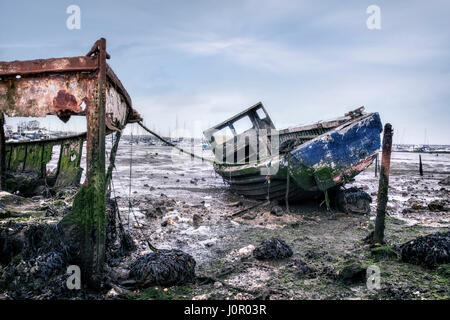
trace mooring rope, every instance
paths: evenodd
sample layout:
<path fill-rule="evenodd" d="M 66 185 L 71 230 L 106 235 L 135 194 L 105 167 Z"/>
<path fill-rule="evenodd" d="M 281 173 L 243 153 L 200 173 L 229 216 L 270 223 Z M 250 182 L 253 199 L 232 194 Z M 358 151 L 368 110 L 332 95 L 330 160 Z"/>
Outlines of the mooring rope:
<path fill-rule="evenodd" d="M 165 139 L 153 131 L 148 128 L 140 121 L 137 123 L 146 131 L 157 138 L 161 141 L 174 148 L 178 150 L 183 153 L 185 153 L 200 160 L 205 161 L 212 163 L 217 163 L 216 161 L 208 159 L 203 157 L 187 151 L 179 147 L 173 143 Z"/>
<path fill-rule="evenodd" d="M 128 207 L 128 226 L 129 228 L 130 214 L 132 205 L 131 204 L 131 198 L 132 172 L 132 163 L 133 159 L 132 155 L 133 151 L 132 147 L 133 145 L 133 129 L 131 129 L 131 133 L 130 150 L 130 159 L 129 164 L 130 162 L 129 171 L 129 186 L 128 190 L 129 192 L 128 199 L 129 200 Z"/>
<path fill-rule="evenodd" d="M 151 251 L 155 252 L 159 250 L 152 245 L 143 231 L 142 226 L 137 218 L 133 207 L 131 201 L 131 194 L 132 174 L 132 165 L 133 159 L 132 155 L 133 135 L 133 129 L 131 132 L 130 154 L 130 160 L 129 181 L 129 185 L 128 206 L 128 225 L 129 223 L 129 218 L 130 210 L 136 223 L 141 234 L 148 246 Z"/>
<path fill-rule="evenodd" d="M 202 156 L 197 155 L 191 152 L 185 150 L 179 147 L 175 144 L 165 139 L 156 133 L 145 126 L 142 122 L 143 121 L 139 121 L 138 124 L 146 131 L 168 145 L 178 150 L 183 153 L 187 154 L 194 158 L 195 158 L 217 165 L 229 165 L 227 166 L 234 165 L 232 166 L 246 165 L 258 163 L 267 160 L 271 158 L 271 156 L 268 156 L 262 159 L 258 159 L 253 161 L 243 162 L 226 162 L 214 160 L 209 159 Z"/>

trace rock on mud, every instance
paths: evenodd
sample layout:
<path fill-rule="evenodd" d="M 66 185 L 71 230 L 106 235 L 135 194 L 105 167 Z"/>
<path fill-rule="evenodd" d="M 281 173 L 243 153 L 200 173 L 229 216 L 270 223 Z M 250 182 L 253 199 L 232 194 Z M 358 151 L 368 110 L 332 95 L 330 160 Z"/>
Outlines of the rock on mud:
<path fill-rule="evenodd" d="M 356 262 L 350 262 L 346 264 L 345 264 L 343 268 L 337 272 L 336 276 L 338 280 L 339 280 L 347 284 L 358 283 L 364 282 L 366 279 L 366 268 L 358 263 Z"/>
<path fill-rule="evenodd" d="M 256 259 L 261 260 L 278 260 L 288 258 L 292 256 L 293 252 L 289 245 L 287 245 L 284 241 L 277 238 L 270 238 L 272 239 L 267 239 L 262 242 L 254 249 L 253 254 Z"/>
<path fill-rule="evenodd" d="M 343 190 L 339 190 L 336 196 L 337 205 L 339 209 L 346 213 L 351 213 L 366 214 L 370 213 L 370 203 L 372 203 L 372 199 L 370 195 L 362 190 L 355 187 L 351 187 L 351 188 Z"/>
<path fill-rule="evenodd" d="M 435 201 L 431 201 L 428 205 L 428 209 L 432 211 L 448 211 L 448 209 L 446 206 L 446 201 L 442 200 L 433 200 Z"/>
<path fill-rule="evenodd" d="M 293 267 L 297 270 L 297 276 L 301 277 L 306 276 L 313 278 L 317 276 L 317 270 L 313 267 L 309 265 L 304 261 L 300 259 L 296 259 L 288 266 Z"/>
<path fill-rule="evenodd" d="M 400 252 L 402 261 L 427 267 L 432 268 L 436 267 L 441 264 L 446 264 L 450 263 L 450 231 L 445 233 L 438 233 L 420 237 L 405 243 L 400 246 Z"/>
<path fill-rule="evenodd" d="M 180 250 L 168 250 L 162 249 L 157 252 L 153 252 L 139 258 L 131 265 L 130 272 L 130 278 L 134 279 L 139 286 L 146 287 L 154 285 L 169 286 L 183 284 L 192 281 L 195 277 L 195 270 L 196 262 L 192 256 Z"/>
<path fill-rule="evenodd" d="M 270 213 L 276 216 L 282 216 L 283 214 L 283 209 L 279 206 L 276 205 L 272 207 Z"/>
<path fill-rule="evenodd" d="M 440 181 L 439 184 L 442 185 L 450 186 L 450 176 L 448 176 L 448 177 Z"/>

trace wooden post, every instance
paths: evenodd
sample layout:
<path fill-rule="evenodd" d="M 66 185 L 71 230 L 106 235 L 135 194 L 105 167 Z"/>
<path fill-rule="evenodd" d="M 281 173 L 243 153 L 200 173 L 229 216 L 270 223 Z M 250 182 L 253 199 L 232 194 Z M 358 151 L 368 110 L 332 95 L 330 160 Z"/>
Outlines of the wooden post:
<path fill-rule="evenodd" d="M 423 176 L 423 169 L 421 156 L 419 153 L 419 170 L 420 176 Z"/>
<path fill-rule="evenodd" d="M 5 124 L 3 112 L 0 112 L 0 191 L 4 189 L 5 187 L 4 183 L 5 185 L 4 179 L 5 181 L 6 161 L 6 146 L 5 141 L 4 124 Z"/>
<path fill-rule="evenodd" d="M 289 200 L 289 191 L 290 181 L 290 177 L 289 168 L 288 170 L 286 186 L 286 192 L 285 199 L 286 209 L 288 213 L 290 213 Z"/>
<path fill-rule="evenodd" d="M 193 157 L 194 151 L 194 138 L 191 138 L 191 160 L 194 161 L 194 155 Z"/>
<path fill-rule="evenodd" d="M 378 167 L 378 157 L 379 157 L 378 153 L 377 153 L 375 161 L 375 177 L 377 177 Z"/>
<path fill-rule="evenodd" d="M 384 240 L 385 219 L 388 197 L 389 178 L 390 168 L 390 164 L 392 144 L 392 140 L 393 132 L 391 124 L 387 123 L 384 128 L 384 132 L 382 150 L 382 155 L 380 173 L 379 185 L 377 203 L 377 214 L 375 223 L 375 227 L 373 239 L 373 243 L 377 243 L 382 244 Z"/>

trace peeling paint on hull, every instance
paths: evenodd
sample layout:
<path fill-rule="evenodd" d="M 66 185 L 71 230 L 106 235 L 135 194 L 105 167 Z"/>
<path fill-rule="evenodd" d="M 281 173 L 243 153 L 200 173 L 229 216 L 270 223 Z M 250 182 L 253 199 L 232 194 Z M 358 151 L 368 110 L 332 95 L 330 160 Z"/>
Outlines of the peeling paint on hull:
<path fill-rule="evenodd" d="M 285 154 L 273 157 L 266 161 L 259 163 L 235 166 L 231 165 L 215 165 L 215 170 L 229 183 L 232 190 L 249 197 L 258 199 L 275 198 L 285 197 L 286 192 L 286 179 L 289 172 L 291 179 L 289 198 L 296 198 L 327 190 L 347 183 L 364 170 L 373 162 L 380 147 L 380 134 L 382 130 L 381 120 L 377 112 L 366 115 L 332 130 L 304 143 Z M 265 176 L 261 174 L 261 169 L 267 166 L 270 161 L 272 166 L 278 163 L 279 169 L 276 173 L 270 176 L 270 180 Z"/>

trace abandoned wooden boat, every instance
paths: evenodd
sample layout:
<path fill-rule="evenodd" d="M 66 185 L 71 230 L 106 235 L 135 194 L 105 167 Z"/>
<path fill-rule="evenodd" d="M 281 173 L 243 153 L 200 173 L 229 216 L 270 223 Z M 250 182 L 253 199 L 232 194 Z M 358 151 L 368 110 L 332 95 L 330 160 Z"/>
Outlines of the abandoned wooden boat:
<path fill-rule="evenodd" d="M 273 199 L 285 197 L 287 192 L 290 199 L 298 199 L 310 196 L 315 193 L 324 192 L 328 195 L 328 190 L 334 190 L 350 181 L 373 162 L 380 147 L 380 136 L 382 125 L 378 113 L 363 113 L 364 107 L 348 112 L 344 117 L 305 126 L 300 126 L 277 131 L 262 103 L 258 103 L 251 107 L 223 122 L 205 131 L 204 134 L 215 155 L 214 169 L 230 186 L 237 193 L 256 199 Z"/>

